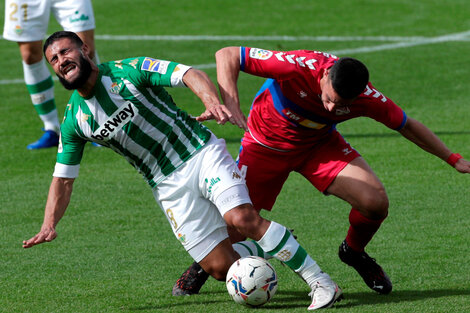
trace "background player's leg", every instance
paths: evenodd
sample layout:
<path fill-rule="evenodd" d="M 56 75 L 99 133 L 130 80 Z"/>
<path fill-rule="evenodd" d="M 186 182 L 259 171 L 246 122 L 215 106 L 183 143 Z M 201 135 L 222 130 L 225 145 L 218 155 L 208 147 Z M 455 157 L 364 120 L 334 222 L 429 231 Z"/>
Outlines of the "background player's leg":
<path fill-rule="evenodd" d="M 88 55 L 93 62 L 98 65 L 100 62 L 95 46 L 94 37 L 94 30 L 85 30 L 87 31 L 77 32 L 77 34 L 80 38 L 89 48 L 89 55 Z"/>
<path fill-rule="evenodd" d="M 58 134 L 60 125 L 54 97 L 54 84 L 49 70 L 42 55 L 42 41 L 36 41 L 32 42 L 22 42 L 18 43 L 23 62 L 24 79 L 33 104 L 36 111 L 43 122 L 45 134 L 37 141 L 27 146 L 28 149 L 37 149 L 57 146 L 58 142 Z"/>

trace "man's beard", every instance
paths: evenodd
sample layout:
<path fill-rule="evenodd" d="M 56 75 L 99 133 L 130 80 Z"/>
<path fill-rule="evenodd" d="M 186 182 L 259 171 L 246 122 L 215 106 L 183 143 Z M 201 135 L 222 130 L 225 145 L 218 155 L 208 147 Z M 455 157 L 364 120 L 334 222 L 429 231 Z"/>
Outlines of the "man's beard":
<path fill-rule="evenodd" d="M 57 76 L 59 80 L 62 84 L 67 90 L 73 90 L 81 88 L 86 82 L 90 76 L 92 71 L 91 63 L 82 56 L 80 56 L 79 65 L 79 74 L 77 78 L 72 81 L 68 81 L 64 78 L 58 75 Z"/>

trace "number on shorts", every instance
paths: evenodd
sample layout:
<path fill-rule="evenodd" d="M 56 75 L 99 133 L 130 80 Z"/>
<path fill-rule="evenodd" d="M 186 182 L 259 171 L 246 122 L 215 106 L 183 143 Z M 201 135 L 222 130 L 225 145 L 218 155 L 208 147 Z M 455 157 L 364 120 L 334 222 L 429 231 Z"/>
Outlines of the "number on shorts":
<path fill-rule="evenodd" d="M 18 11 L 18 4 L 16 3 L 11 3 L 10 6 L 12 10 L 9 16 L 11 21 L 18 21 L 18 18 L 15 16 Z M 23 4 L 22 3 L 21 8 L 23 11 L 23 20 L 26 21 L 28 16 L 28 6 L 27 4 Z"/>
<path fill-rule="evenodd" d="M 167 215 L 173 228 L 176 229 L 178 225 L 177 224 L 176 220 L 175 220 L 173 212 L 172 213 L 171 209 L 167 209 L 166 212 Z"/>
<path fill-rule="evenodd" d="M 24 21 L 26 21 L 28 16 L 28 15 L 27 12 L 28 14 L 27 8 L 28 10 L 28 5 L 26 4 L 24 4 L 20 7 L 23 9 Z"/>

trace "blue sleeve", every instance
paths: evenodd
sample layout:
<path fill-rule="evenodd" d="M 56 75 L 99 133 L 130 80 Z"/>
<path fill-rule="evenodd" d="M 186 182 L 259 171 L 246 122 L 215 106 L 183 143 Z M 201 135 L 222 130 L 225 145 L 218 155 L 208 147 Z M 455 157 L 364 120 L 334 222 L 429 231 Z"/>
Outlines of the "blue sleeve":
<path fill-rule="evenodd" d="M 405 112 L 403 110 L 403 118 L 402 122 L 399 127 L 398 126 L 395 130 L 399 131 L 400 130 L 405 126 L 407 120 L 407 116 Z"/>
<path fill-rule="evenodd" d="M 243 71 L 244 71 L 245 63 L 245 47 L 240 47 L 240 70 Z"/>

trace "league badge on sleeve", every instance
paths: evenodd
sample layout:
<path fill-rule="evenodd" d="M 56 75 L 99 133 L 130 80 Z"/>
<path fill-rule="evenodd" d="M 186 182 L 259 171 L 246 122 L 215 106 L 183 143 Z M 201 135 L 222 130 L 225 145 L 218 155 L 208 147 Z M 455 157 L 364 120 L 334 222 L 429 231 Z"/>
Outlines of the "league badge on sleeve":
<path fill-rule="evenodd" d="M 268 50 L 261 49 L 255 48 L 251 48 L 250 51 L 250 57 L 254 59 L 265 60 L 269 59 L 273 54 L 273 52 Z"/>
<path fill-rule="evenodd" d="M 168 66 L 170 62 L 168 61 L 164 61 L 146 57 L 143 62 L 141 67 L 141 71 L 142 70 L 153 72 L 157 72 L 161 74 L 166 74 L 168 67 Z"/>

